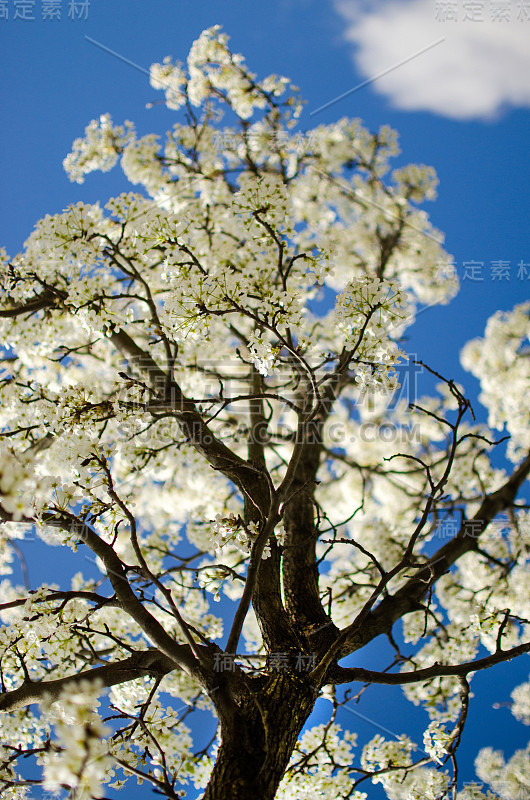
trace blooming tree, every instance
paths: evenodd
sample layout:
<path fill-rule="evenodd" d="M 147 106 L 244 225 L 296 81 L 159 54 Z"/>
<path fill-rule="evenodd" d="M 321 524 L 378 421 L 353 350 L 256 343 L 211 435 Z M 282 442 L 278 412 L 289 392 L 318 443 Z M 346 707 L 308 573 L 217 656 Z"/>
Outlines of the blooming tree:
<path fill-rule="evenodd" d="M 295 87 L 275 74 L 259 82 L 215 26 L 193 43 L 186 67 L 168 59 L 151 67 L 151 84 L 181 116 L 162 143 L 156 135 L 137 137 L 132 122 L 118 127 L 107 114 L 90 123 L 64 164 L 71 179 L 81 183 L 88 172 L 120 166 L 141 191 L 112 198 L 104 207 L 80 203 L 39 221 L 20 255 L 1 259 L 1 298 L 0 570 L 0 794 L 6 798 L 26 798 L 33 784 L 77 798 L 101 797 L 135 780 L 172 799 L 200 787 L 205 799 L 365 798 L 370 781 L 381 784 L 389 798 L 511 798 L 529 790 L 529 751 L 517 751 L 509 761 L 491 747 L 477 754 L 477 783 L 462 788 L 457 771 L 457 749 L 466 723 L 472 674 L 530 651 L 530 603 L 524 582 L 530 542 L 530 515 L 519 493 L 530 472 L 529 302 L 490 320 L 484 338 L 466 345 L 463 364 L 479 377 L 491 427 L 509 430 L 507 472 L 490 462 L 498 434 L 476 421 L 462 387 L 438 375 L 437 396 L 406 398 L 404 382 L 419 371 L 403 350 L 403 335 L 420 304 L 447 303 L 458 289 L 441 238 L 419 205 L 435 196 L 436 177 L 428 166 L 388 167 L 398 150 L 394 131 L 367 132 L 358 120 L 345 120 L 297 133 L 301 105 Z M 335 721 L 348 684 L 350 693 L 372 684 L 392 684 L 431 718 L 421 743 L 379 735 L 361 744 Z M 66 585 L 16 586 L 12 572 L 18 543 L 29 531 L 50 549 L 69 547 L 79 566 Z M 378 637 L 390 643 L 395 655 L 377 671 L 363 667 L 363 649 Z M 210 711 L 220 724 L 210 741 L 194 742 L 188 716 Z M 530 683 L 514 690 L 514 716 L 530 724 Z M 331 701 L 329 722 L 310 728 L 305 725 L 319 695 Z M 34 762 L 42 778 L 28 777 L 23 766 Z M 354 666 L 339 663 L 355 652 Z"/>

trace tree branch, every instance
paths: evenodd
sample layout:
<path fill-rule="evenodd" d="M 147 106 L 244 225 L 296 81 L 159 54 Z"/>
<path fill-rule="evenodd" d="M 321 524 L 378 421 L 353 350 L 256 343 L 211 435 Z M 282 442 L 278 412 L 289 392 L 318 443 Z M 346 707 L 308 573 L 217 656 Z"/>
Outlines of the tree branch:
<path fill-rule="evenodd" d="M 195 448 L 208 462 L 214 468 L 230 479 L 264 511 L 269 497 L 268 485 L 261 471 L 236 454 L 213 434 L 192 400 L 187 399 L 178 384 L 162 370 L 150 354 L 145 351 L 123 330 L 115 330 L 110 339 L 120 352 L 131 360 L 132 365 L 146 378 L 155 393 L 161 396 L 164 407 L 169 404 L 169 409 L 176 413 L 176 419 L 184 435 Z"/>
<path fill-rule="evenodd" d="M 85 681 L 101 681 L 104 687 L 109 687 L 134 680 L 144 675 L 151 675 L 155 677 L 162 677 L 175 669 L 175 661 L 155 649 L 151 649 L 137 652 L 122 661 L 112 663 L 56 680 L 39 682 L 24 682 L 19 688 L 0 694 L 0 712 L 10 712 L 40 701 L 47 695 L 56 700 L 64 688 Z"/>
<path fill-rule="evenodd" d="M 132 589 L 127 578 L 124 564 L 110 545 L 103 540 L 83 521 L 65 511 L 44 513 L 41 520 L 46 524 L 70 532 L 74 531 L 81 541 L 89 547 L 102 561 L 121 608 L 131 616 L 140 626 L 146 635 L 161 652 L 173 661 L 174 665 L 182 668 L 204 684 L 205 678 L 204 668 L 210 670 L 210 658 L 206 658 L 209 650 L 203 646 L 198 648 L 204 656 L 202 664 L 198 661 L 187 644 L 179 644 L 167 633 L 161 623 L 147 611 Z M 5 521 L 12 521 L 12 515 L 0 508 L 1 516 Z M 23 517 L 21 521 L 35 525 L 35 521 L 28 517 Z"/>
<path fill-rule="evenodd" d="M 503 486 L 486 497 L 472 520 L 464 521 L 455 537 L 439 549 L 416 573 L 406 584 L 393 595 L 386 596 L 376 608 L 364 617 L 362 625 L 358 625 L 356 620 L 342 631 L 321 661 L 318 668 L 323 674 L 334 660 L 341 658 L 361 648 L 381 634 L 391 630 L 394 623 L 403 616 L 421 608 L 420 601 L 426 593 L 438 580 L 461 556 L 470 551 L 476 549 L 479 536 L 499 513 L 512 506 L 519 489 L 530 473 L 530 453 Z"/>
<path fill-rule="evenodd" d="M 14 318 L 26 314 L 31 314 L 43 309 L 48 308 L 54 305 L 54 301 L 58 300 L 58 295 L 46 289 L 42 294 L 27 302 L 21 305 L 15 306 L 9 309 L 0 309 L 0 318 Z"/>
<path fill-rule="evenodd" d="M 462 677 L 474 672 L 489 668 L 517 657 L 530 651 L 530 641 L 506 651 L 498 651 L 484 658 L 456 665 L 443 665 L 436 663 L 429 667 L 412 672 L 392 673 L 384 673 L 356 667 L 347 668 L 335 665 L 330 668 L 325 678 L 326 682 L 337 684 L 341 684 L 354 681 L 391 685 L 397 685 L 415 683 L 430 680 L 434 678 L 455 676 Z M 313 672 L 308 676 L 312 678 Z"/>

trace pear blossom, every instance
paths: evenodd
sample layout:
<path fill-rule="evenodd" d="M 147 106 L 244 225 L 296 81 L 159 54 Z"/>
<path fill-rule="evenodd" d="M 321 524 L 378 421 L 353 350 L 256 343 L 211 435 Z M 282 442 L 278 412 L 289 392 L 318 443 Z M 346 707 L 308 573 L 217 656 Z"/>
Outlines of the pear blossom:
<path fill-rule="evenodd" d="M 425 367 L 406 352 L 406 334 L 423 306 L 448 303 L 459 288 L 441 233 L 433 227 L 423 204 L 436 196 L 437 177 L 428 165 L 391 166 L 399 151 L 397 134 L 386 125 L 371 133 L 360 120 L 341 119 L 306 132 L 298 129 L 303 101 L 283 75 L 256 76 L 217 24 L 200 34 L 183 63 L 166 58 L 150 67 L 150 83 L 176 117 L 169 131 L 137 137 L 133 123 L 115 124 L 108 113 L 91 122 L 63 162 L 69 179 L 80 184 L 89 173 L 120 167 L 135 189 L 100 203 L 79 202 L 41 220 L 12 259 L 0 249 L 0 328 L 4 350 L 0 378 L 0 795 L 15 800 L 29 799 L 33 779 L 48 792 L 69 791 L 72 798 L 105 797 L 135 781 L 171 798 L 197 788 L 214 798 L 214 786 L 267 800 L 330 797 L 367 800 L 374 784 L 391 800 L 487 800 L 517 797 L 530 790 L 528 748 L 508 754 L 489 746 L 476 754 L 476 780 L 463 786 L 456 759 L 468 705 L 480 701 L 471 690 L 473 674 L 528 652 L 530 634 L 530 514 L 525 493 L 530 469 L 528 301 L 491 317 L 484 335 L 465 346 L 461 362 L 480 382 L 485 414 L 472 416 L 465 386 L 439 376 L 432 395 L 424 395 Z M 410 728 L 363 738 L 342 724 L 354 684 L 370 687 L 356 695 L 360 710 L 380 682 L 428 714 L 429 725 L 417 742 Z M 74 566 L 42 582 L 29 561 L 25 587 L 16 572 L 32 546 Z M 511 691 L 511 713 L 524 725 L 530 721 L 529 682 Z M 388 637 L 395 652 L 375 666 L 364 648 Z M 508 431 L 508 467 L 498 466 L 495 431 Z M 190 721 L 197 711 L 221 720 L 216 734 Z M 325 707 L 327 721 L 311 724 L 314 707 Z M 26 778 L 28 760 L 35 762 L 39 776 Z"/>

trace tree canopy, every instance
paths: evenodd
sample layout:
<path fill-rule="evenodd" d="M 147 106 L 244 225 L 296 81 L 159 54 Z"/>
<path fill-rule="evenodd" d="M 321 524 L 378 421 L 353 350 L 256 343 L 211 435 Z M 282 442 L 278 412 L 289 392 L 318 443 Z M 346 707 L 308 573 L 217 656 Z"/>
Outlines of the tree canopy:
<path fill-rule="evenodd" d="M 364 800 L 372 783 L 381 784 L 390 800 L 520 798 L 530 794 L 530 750 L 518 750 L 509 760 L 491 747 L 477 753 L 477 783 L 461 785 L 457 757 L 471 698 L 472 675 L 530 651 L 528 574 L 530 514 L 522 493 L 530 471 L 529 357 L 530 301 L 490 319 L 483 337 L 465 346 L 462 364 L 479 378 L 489 424 L 477 420 L 463 386 L 407 355 L 405 333 L 423 306 L 448 303 L 459 288 L 441 233 L 432 226 L 422 205 L 436 196 L 436 172 L 425 165 L 389 166 L 398 152 L 396 133 L 386 126 L 371 134 L 355 119 L 298 131 L 302 101 L 287 79 L 274 75 L 258 81 L 216 25 L 194 41 L 186 65 L 167 60 L 151 67 L 151 82 L 180 117 L 164 138 L 137 135 L 131 121 L 117 126 L 108 113 L 91 122 L 63 164 L 73 182 L 118 164 L 140 191 L 121 194 L 102 206 L 81 202 L 39 221 L 18 256 L 1 258 L 0 501 L 0 795 L 11 800 L 29 797 L 34 784 L 82 800 L 143 780 L 145 789 L 174 799 L 199 788 L 207 800 L 337 797 Z M 378 735 L 363 743 L 335 721 L 344 696 L 372 684 L 390 685 L 430 714 L 422 742 Z M 17 585 L 12 575 L 20 540 L 32 532 L 52 559 L 69 547 L 80 565 L 67 584 Z M 378 638 L 389 643 L 394 655 L 376 670 L 363 667 L 363 649 Z M 208 710 L 220 721 L 212 740 L 193 741 L 191 715 Z M 513 691 L 513 715 L 530 725 L 530 682 Z M 330 700 L 328 723 L 304 727 L 320 695 Z M 422 394 L 421 375 L 437 379 L 435 396 Z M 499 468 L 495 453 L 507 437 L 507 468 Z M 355 652 L 355 666 L 339 663 Z"/>

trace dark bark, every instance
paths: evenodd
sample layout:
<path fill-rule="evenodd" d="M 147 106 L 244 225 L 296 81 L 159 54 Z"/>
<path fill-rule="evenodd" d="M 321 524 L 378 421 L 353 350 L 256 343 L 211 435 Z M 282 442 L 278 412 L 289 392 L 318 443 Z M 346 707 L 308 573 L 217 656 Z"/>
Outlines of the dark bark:
<path fill-rule="evenodd" d="M 287 545 L 283 551 L 282 574 L 285 608 L 295 629 L 303 633 L 311 647 L 320 655 L 321 649 L 331 644 L 338 634 L 338 630 L 324 609 L 321 601 L 319 585 L 319 572 L 316 554 L 317 529 L 314 497 L 317 484 L 316 477 L 322 453 L 322 447 L 320 443 L 320 425 L 315 425 L 313 431 L 318 430 L 318 439 L 304 445 L 300 459 L 290 490 L 291 499 L 286 504 L 283 521 L 287 534 Z"/>
<path fill-rule="evenodd" d="M 318 444 L 309 444 L 305 446 L 290 492 L 293 498 L 286 505 L 284 521 L 289 543 L 285 549 L 283 566 L 286 606 L 290 614 L 303 624 L 307 625 L 315 621 L 322 623 L 329 621 L 324 613 L 320 602 L 318 588 L 318 573 L 315 554 L 315 542 L 316 536 L 313 501 L 316 475 L 321 449 Z"/>
<path fill-rule="evenodd" d="M 251 688 L 239 702 L 235 715 L 229 720 L 221 720 L 221 743 L 214 768 L 202 800 L 273 800 L 286 769 L 300 733 L 312 710 L 319 691 L 302 675 L 293 668 L 283 671 L 273 672 L 270 676 L 253 680 Z"/>

